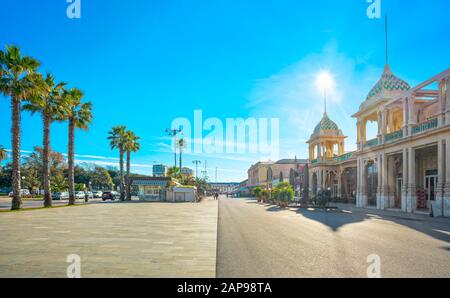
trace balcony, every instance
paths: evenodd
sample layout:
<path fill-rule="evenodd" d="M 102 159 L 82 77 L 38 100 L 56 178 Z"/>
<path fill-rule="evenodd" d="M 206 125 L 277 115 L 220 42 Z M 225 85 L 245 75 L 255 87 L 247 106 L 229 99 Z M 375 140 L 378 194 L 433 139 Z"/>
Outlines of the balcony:
<path fill-rule="evenodd" d="M 338 162 L 343 162 L 348 160 L 352 158 L 353 157 L 353 153 L 348 153 L 346 154 L 345 154 L 341 156 L 335 158 L 334 160 Z"/>
<path fill-rule="evenodd" d="M 388 134 L 386 134 L 384 138 L 385 142 L 392 142 L 399 139 L 403 138 L 403 130 L 399 130 Z"/>
<path fill-rule="evenodd" d="M 374 138 L 376 139 L 369 140 L 364 144 L 364 148 L 368 148 L 373 147 L 379 145 L 379 141 L 378 138 Z"/>
<path fill-rule="evenodd" d="M 412 134 L 415 135 L 415 134 L 419 134 L 426 131 L 437 128 L 438 126 L 438 119 L 436 118 L 434 118 L 422 123 L 421 123 L 417 125 L 412 128 Z"/>

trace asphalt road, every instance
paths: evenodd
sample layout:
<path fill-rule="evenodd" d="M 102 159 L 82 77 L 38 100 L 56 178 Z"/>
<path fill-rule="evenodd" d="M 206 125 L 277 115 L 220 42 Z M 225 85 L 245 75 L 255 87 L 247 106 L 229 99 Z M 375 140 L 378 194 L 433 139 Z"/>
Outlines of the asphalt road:
<path fill-rule="evenodd" d="M 216 273 L 217 277 L 234 278 L 255 277 L 367 277 L 368 256 L 376 254 L 380 257 L 381 277 L 450 277 L 450 221 L 426 218 L 409 218 L 387 214 L 376 215 L 361 211 L 322 211 L 289 209 L 284 211 L 276 207 L 258 204 L 254 201 L 221 198 L 219 204 L 218 247 Z"/>

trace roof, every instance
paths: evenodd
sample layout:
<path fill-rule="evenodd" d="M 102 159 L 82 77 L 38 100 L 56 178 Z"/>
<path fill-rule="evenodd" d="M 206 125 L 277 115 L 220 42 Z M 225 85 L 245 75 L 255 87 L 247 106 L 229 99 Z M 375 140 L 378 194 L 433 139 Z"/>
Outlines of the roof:
<path fill-rule="evenodd" d="M 304 164 L 302 163 L 306 164 L 308 161 L 305 159 L 282 159 L 278 161 L 274 164 Z"/>
<path fill-rule="evenodd" d="M 140 185 L 153 186 L 157 186 L 166 187 L 172 179 L 169 177 L 131 177 L 132 183 L 132 185 Z"/>
<path fill-rule="evenodd" d="M 411 88 L 409 84 L 405 81 L 394 75 L 391 70 L 389 65 L 386 64 L 384 71 L 380 79 L 370 91 L 365 101 L 360 105 L 360 110 L 373 105 L 382 100 L 389 100 L 393 99 L 402 93 L 407 91 Z"/>
<path fill-rule="evenodd" d="M 311 135 L 311 139 L 324 136 L 327 137 L 343 137 L 343 134 L 336 123 L 329 118 L 327 113 L 325 112 L 321 120 L 317 125 L 314 130 L 313 134 Z"/>

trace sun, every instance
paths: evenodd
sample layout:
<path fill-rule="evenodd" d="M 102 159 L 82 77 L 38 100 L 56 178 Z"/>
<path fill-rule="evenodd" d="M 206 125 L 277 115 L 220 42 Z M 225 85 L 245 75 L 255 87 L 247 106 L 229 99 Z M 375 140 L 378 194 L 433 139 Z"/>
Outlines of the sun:
<path fill-rule="evenodd" d="M 328 91 L 332 89 L 334 85 L 334 81 L 332 75 L 327 71 L 322 71 L 317 75 L 316 80 L 316 84 L 317 88 L 321 91 Z"/>

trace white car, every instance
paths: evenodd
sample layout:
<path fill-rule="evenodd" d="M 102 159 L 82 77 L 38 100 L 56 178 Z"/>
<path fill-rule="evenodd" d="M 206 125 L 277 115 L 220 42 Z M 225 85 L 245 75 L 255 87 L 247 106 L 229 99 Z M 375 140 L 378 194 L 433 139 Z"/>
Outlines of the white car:
<path fill-rule="evenodd" d="M 102 198 L 102 196 L 103 192 L 101 191 L 95 191 L 93 192 L 94 198 Z"/>
<path fill-rule="evenodd" d="M 75 198 L 78 199 L 85 199 L 86 195 L 84 191 L 78 191 L 76 192 L 75 193 Z"/>
<path fill-rule="evenodd" d="M 69 199 L 69 193 L 67 192 L 56 192 L 55 194 L 54 192 L 53 199 L 56 200 L 65 200 Z"/>
<path fill-rule="evenodd" d="M 27 189 L 21 189 L 20 191 L 20 195 L 23 196 L 28 196 L 30 195 L 30 191 Z M 13 197 L 13 192 L 10 192 L 9 195 L 9 197 Z"/>

